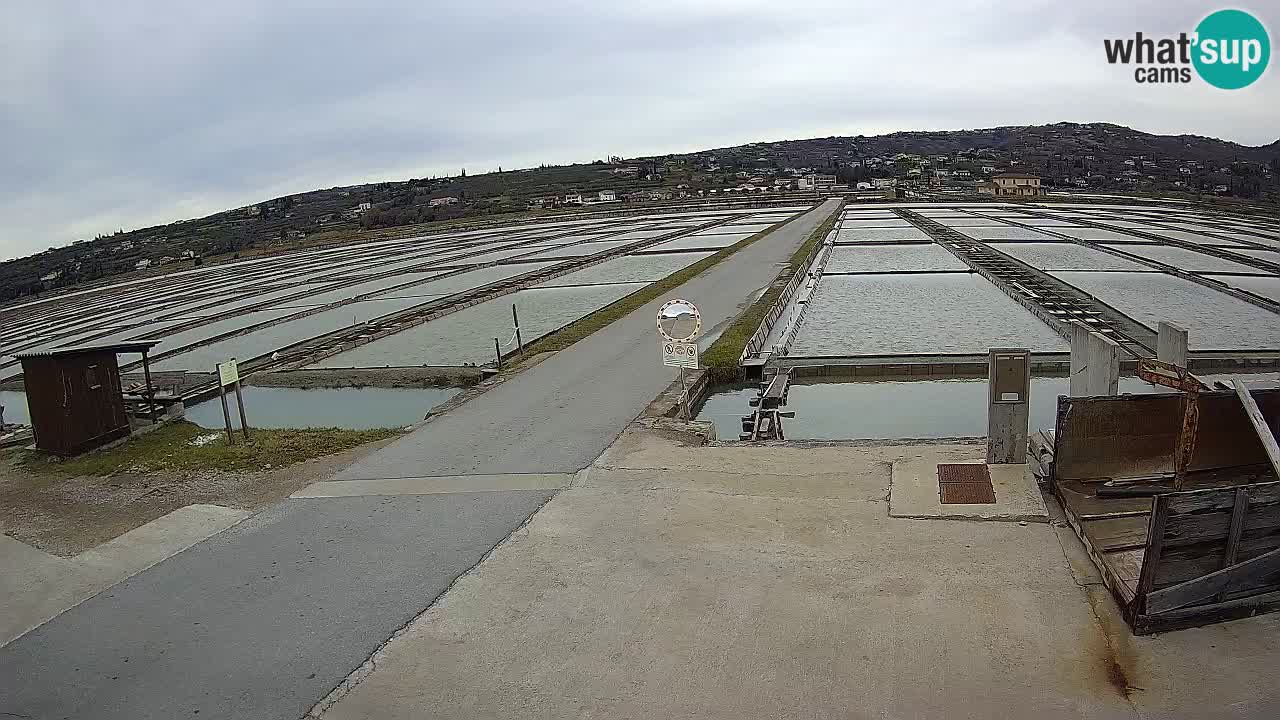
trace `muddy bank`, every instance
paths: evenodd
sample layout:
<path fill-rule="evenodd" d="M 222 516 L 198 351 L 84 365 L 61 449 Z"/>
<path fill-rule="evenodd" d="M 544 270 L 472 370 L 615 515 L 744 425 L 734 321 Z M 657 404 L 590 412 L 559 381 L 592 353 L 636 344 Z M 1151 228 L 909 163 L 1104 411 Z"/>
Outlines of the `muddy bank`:
<path fill-rule="evenodd" d="M 246 385 L 265 387 L 277 387 L 307 389 L 355 387 L 386 388 L 455 387 L 468 387 L 476 384 L 483 378 L 479 368 L 461 367 L 406 367 L 397 368 L 286 370 L 253 374 L 244 381 Z"/>

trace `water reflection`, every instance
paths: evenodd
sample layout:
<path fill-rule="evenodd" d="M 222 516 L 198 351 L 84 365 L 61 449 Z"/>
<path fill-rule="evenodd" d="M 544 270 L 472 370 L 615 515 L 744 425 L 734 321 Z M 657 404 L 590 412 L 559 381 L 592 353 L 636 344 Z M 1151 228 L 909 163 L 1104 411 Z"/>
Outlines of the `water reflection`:
<path fill-rule="evenodd" d="M 787 438 L 798 440 L 888 439 L 911 438 L 977 437 L 986 435 L 987 382 L 985 378 L 914 381 L 844 382 L 797 381 L 792 383 L 786 409 L 796 411 L 796 418 L 783 421 Z M 756 393 L 756 385 L 726 387 L 708 396 L 696 419 L 714 421 L 719 439 L 735 440 L 741 431 L 740 418 L 748 412 L 748 399 Z M 1032 378 L 1029 415 L 1031 429 L 1052 428 L 1055 423 L 1057 396 L 1068 392 L 1069 380 L 1065 377 Z M 1120 383 L 1120 393 L 1169 392 L 1132 377 L 1124 377 Z"/>
<path fill-rule="evenodd" d="M 30 418 L 25 393 L 21 391 L 7 391 L 0 391 L 0 406 L 4 407 L 3 420 L 5 424 L 30 424 Z"/>
<path fill-rule="evenodd" d="M 422 420 L 427 412 L 460 392 L 459 388 L 420 388 L 398 389 L 364 388 L 308 389 L 255 387 L 244 387 L 246 412 L 250 426 L 265 428 L 302 428 L 335 427 L 347 429 L 363 429 L 406 426 Z M 216 429 L 225 427 L 220 400 L 216 397 L 186 409 L 186 418 L 203 427 Z M 240 425 L 233 396 L 228 398 L 234 428 Z"/>

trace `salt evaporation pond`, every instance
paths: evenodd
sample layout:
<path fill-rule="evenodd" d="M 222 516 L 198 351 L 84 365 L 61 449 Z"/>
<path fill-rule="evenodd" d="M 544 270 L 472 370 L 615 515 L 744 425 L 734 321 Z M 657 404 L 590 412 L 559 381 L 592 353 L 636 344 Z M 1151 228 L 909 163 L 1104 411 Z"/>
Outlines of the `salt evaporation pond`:
<path fill-rule="evenodd" d="M 1065 352 L 1069 349 L 1065 341 L 1040 320 L 981 277 L 965 273 L 901 275 L 835 275 L 823 277 L 789 354 L 795 356 L 830 356 L 908 354 L 986 354 L 991 347 L 1024 347 L 1036 352 Z"/>
<path fill-rule="evenodd" d="M 1188 342 L 1191 349 L 1268 349 L 1280 346 L 1280 316 L 1267 310 L 1185 279 L 1160 273 L 1115 273 L 1059 272 L 1052 275 L 1081 289 L 1154 330 L 1162 320 L 1180 324 L 1188 329 Z"/>
<path fill-rule="evenodd" d="M 526 343 L 566 325 L 644 287 L 648 283 L 620 283 L 616 284 L 562 287 L 530 288 L 485 302 L 355 348 L 310 366 L 316 368 L 443 366 L 479 365 L 494 360 L 494 338 L 504 345 L 504 352 L 513 349 L 509 343 L 513 332 L 511 307 L 514 303 L 519 310 L 522 338 Z"/>
<path fill-rule="evenodd" d="M 799 380 L 790 385 L 786 410 L 795 411 L 796 417 L 782 422 L 788 440 L 834 440 L 970 437 L 986 436 L 988 385 L 986 378 L 941 380 L 830 382 Z M 736 440 L 741 432 L 741 417 L 750 413 L 748 400 L 757 395 L 757 385 L 736 385 L 714 389 L 701 406 L 695 419 L 713 421 L 720 440 Z M 1052 429 L 1056 423 L 1057 396 L 1069 393 L 1069 377 L 1038 377 L 1031 380 L 1029 416 L 1031 429 Z M 1133 377 L 1121 377 L 1118 392 L 1136 394 L 1171 392 Z M 1261 373 L 1245 376 L 1251 380 L 1275 380 L 1280 374 Z M 1208 383 L 1229 378 L 1223 375 L 1201 376 Z"/>
<path fill-rule="evenodd" d="M 356 430 L 406 426 L 423 420 L 427 412 L 461 392 L 460 388 L 409 388 L 405 389 L 357 388 L 304 389 L 245 386 L 243 392 L 250 428 L 311 428 L 334 427 Z M 220 429 L 225 427 L 220 398 L 216 397 L 186 409 L 185 418 L 205 428 Z M 240 428 L 239 418 L 233 397 L 228 397 L 233 427 Z"/>
<path fill-rule="evenodd" d="M 5 390 L 0 392 L 0 406 L 4 407 L 3 418 L 5 424 L 30 424 L 29 412 L 25 393 L 21 391 L 11 391 Z"/>

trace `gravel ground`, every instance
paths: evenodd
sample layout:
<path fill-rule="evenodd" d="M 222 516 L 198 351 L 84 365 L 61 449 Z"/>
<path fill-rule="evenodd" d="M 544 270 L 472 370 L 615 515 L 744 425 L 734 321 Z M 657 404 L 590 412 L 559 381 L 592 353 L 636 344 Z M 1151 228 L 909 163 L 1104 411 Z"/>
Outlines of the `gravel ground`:
<path fill-rule="evenodd" d="M 303 487 L 343 469 L 357 459 L 386 445 L 387 440 L 285 467 L 253 472 L 186 471 L 139 473 L 122 472 L 103 477 L 32 473 L 17 465 L 18 452 L 0 453 L 0 531 L 46 552 L 67 557 L 76 555 L 186 505 L 201 503 L 256 510 L 280 500 Z"/>

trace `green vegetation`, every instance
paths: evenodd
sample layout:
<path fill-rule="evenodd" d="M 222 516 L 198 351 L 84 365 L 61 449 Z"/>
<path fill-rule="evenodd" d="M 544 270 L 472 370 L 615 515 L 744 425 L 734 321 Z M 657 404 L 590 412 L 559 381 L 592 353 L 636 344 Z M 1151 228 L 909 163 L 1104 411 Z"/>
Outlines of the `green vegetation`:
<path fill-rule="evenodd" d="M 401 432 L 395 429 L 347 430 L 333 428 L 317 429 L 251 429 L 251 439 L 246 443 L 238 432 L 235 446 L 227 446 L 225 432 L 207 430 L 185 420 L 162 427 L 108 450 L 61 461 L 36 453 L 29 453 L 23 459 L 23 465 L 31 471 L 75 475 L 103 476 L 122 471 L 136 472 L 200 470 L 250 471 L 281 467 L 305 460 L 341 452 L 363 444 L 393 437 Z"/>
<path fill-rule="evenodd" d="M 801 216 L 797 215 L 792 218 L 748 237 L 713 254 L 663 279 L 649 285 L 569 325 L 526 346 L 526 356 L 542 353 L 562 350 L 603 328 L 640 307 L 665 295 L 675 288 L 709 269 L 783 225 Z"/>
<path fill-rule="evenodd" d="M 836 224 L 840 214 L 838 209 L 828 220 L 814 230 L 808 239 L 793 253 L 786 268 L 782 270 L 775 281 L 760 298 L 736 318 L 733 322 L 702 355 L 702 364 L 714 373 L 731 369 L 736 371 L 743 350 L 792 276 L 798 272 L 803 272 L 806 260 Z"/>

